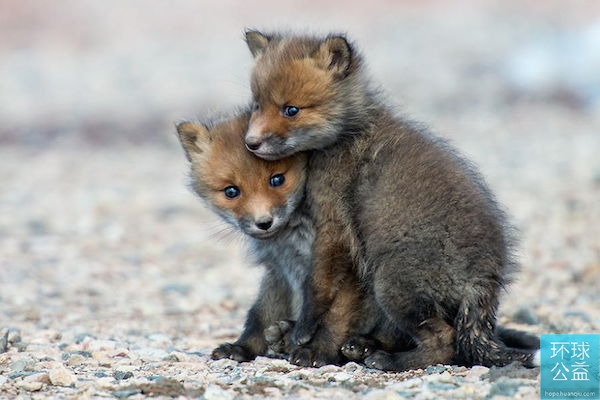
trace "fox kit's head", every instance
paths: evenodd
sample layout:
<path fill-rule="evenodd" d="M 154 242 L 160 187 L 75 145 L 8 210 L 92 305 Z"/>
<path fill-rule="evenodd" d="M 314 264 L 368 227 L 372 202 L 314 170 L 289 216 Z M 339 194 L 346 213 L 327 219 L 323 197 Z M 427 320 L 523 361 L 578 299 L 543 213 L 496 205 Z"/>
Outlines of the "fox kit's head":
<path fill-rule="evenodd" d="M 219 215 L 244 233 L 256 238 L 263 239 L 271 237 L 286 225 L 304 195 L 305 171 L 305 158 L 299 155 L 276 161 L 264 161 L 246 150 L 243 140 L 248 125 L 249 113 L 245 113 L 237 117 L 208 127 L 202 124 L 193 122 L 183 122 L 177 126 L 179 138 L 191 167 L 192 186 L 199 196 Z"/>
<path fill-rule="evenodd" d="M 366 83 L 361 72 L 361 58 L 344 37 L 332 35 L 325 38 L 265 35 L 257 31 L 247 31 L 246 41 L 255 59 L 251 77 L 251 87 L 254 100 L 254 108 L 245 140 L 247 148 L 261 158 L 272 160 L 282 158 L 300 151 L 325 148 L 337 140 L 348 124 L 359 119 L 363 112 Z"/>

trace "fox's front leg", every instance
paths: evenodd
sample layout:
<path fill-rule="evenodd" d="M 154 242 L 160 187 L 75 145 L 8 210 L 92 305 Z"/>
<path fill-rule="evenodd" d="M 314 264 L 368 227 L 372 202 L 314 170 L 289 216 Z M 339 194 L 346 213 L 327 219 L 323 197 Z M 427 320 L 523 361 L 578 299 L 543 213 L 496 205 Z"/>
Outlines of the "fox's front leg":
<path fill-rule="evenodd" d="M 336 224 L 328 223 L 318 228 L 313 246 L 313 266 L 311 276 L 304 285 L 303 308 L 292 333 L 292 344 L 301 346 L 310 342 L 321 323 L 325 315 L 331 307 L 337 296 L 341 286 L 348 275 L 352 273 L 352 261 L 350 257 L 350 250 L 345 243 L 349 242 L 339 230 Z"/>
<path fill-rule="evenodd" d="M 356 316 L 361 308 L 361 295 L 360 286 L 353 271 L 352 263 L 349 250 L 338 241 L 320 241 L 316 238 L 312 278 L 308 283 L 305 298 L 304 307 L 293 331 L 292 338 L 292 344 L 298 346 L 290 352 L 290 361 L 295 364 L 305 366 L 320 366 L 326 364 L 337 364 L 341 359 L 340 349 L 343 343 L 347 340 L 349 331 L 355 322 Z"/>
<path fill-rule="evenodd" d="M 262 281 L 258 297 L 248 313 L 242 335 L 233 343 L 224 343 L 213 350 L 211 357 L 215 359 L 229 358 L 239 362 L 253 360 L 257 355 L 267 355 L 267 343 L 264 332 L 265 328 L 277 321 L 285 319 L 289 317 L 289 295 L 290 291 L 281 279 L 276 279 L 270 271 L 267 272 Z"/>

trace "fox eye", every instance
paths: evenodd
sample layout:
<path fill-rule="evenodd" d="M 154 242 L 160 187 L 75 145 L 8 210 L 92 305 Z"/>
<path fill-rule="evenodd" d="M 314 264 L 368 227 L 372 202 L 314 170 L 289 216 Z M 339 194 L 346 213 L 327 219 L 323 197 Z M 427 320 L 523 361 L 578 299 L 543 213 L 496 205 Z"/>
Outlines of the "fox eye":
<path fill-rule="evenodd" d="M 300 110 L 301 109 L 295 106 L 285 106 L 283 109 L 283 115 L 287 117 L 293 117 L 298 114 L 298 113 Z"/>
<path fill-rule="evenodd" d="M 283 174 L 276 174 L 271 177 L 269 182 L 271 187 L 277 187 L 283 185 L 285 181 L 285 178 Z"/>
<path fill-rule="evenodd" d="M 223 191 L 225 195 L 228 199 L 233 199 L 239 196 L 240 194 L 241 193 L 239 188 L 235 186 L 229 186 L 224 189 L 223 190 Z"/>
<path fill-rule="evenodd" d="M 256 111 L 260 109 L 260 106 L 258 102 L 253 102 L 252 107 L 252 111 Z"/>

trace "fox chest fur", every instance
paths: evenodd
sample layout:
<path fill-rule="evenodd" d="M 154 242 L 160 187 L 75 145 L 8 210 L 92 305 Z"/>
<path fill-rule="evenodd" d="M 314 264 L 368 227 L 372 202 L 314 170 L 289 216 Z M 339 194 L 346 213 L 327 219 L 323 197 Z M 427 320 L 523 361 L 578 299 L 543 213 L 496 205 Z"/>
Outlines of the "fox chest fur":
<path fill-rule="evenodd" d="M 264 265 L 274 277 L 289 288 L 290 296 L 290 306 L 291 314 L 289 318 L 293 320 L 298 319 L 302 309 L 304 293 L 304 286 L 312 270 L 312 247 L 315 235 L 315 229 L 305 204 L 301 204 L 298 209 L 292 216 L 287 226 L 275 236 L 266 240 L 250 238 L 250 250 L 256 263 Z"/>

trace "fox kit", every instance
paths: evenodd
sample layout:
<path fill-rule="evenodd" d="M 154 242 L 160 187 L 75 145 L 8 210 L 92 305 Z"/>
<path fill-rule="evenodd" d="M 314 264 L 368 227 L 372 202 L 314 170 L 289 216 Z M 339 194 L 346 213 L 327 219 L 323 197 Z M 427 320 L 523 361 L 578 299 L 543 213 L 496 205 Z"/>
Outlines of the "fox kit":
<path fill-rule="evenodd" d="M 223 219 L 248 236 L 252 252 L 257 262 L 266 266 L 258 297 L 248 313 L 243 334 L 234 344 L 226 343 L 213 350 L 213 359 L 230 358 L 239 361 L 246 361 L 268 353 L 268 344 L 274 351 L 283 351 L 286 344 L 267 341 L 264 330 L 279 321 L 298 318 L 302 308 L 305 282 L 310 273 L 314 227 L 304 207 L 306 157 L 300 154 L 274 161 L 265 161 L 248 152 L 244 146 L 243 138 L 248 126 L 250 112 L 242 112 L 236 117 L 207 126 L 193 122 L 183 122 L 177 126 L 178 135 L 186 156 L 191 165 L 191 183 L 194 190 L 205 203 Z"/>
<path fill-rule="evenodd" d="M 265 160 L 277 160 L 304 152 L 309 154 L 306 201 L 316 229 L 313 251 L 313 268 L 305 307 L 292 334 L 293 341 L 301 346 L 296 353 L 301 364 L 310 365 L 317 358 L 335 360 L 336 350 L 350 339 L 343 349 L 355 351 L 361 342 L 352 340 L 347 330 L 338 334 L 331 309 L 347 282 L 357 279 L 364 309 L 373 310 L 365 314 L 359 334 L 368 334 L 388 345 L 400 335 L 407 335 L 415 345 L 407 351 L 375 351 L 366 358 L 366 365 L 387 370 L 401 370 L 424 367 L 431 364 L 455 362 L 467 365 L 501 366 L 517 360 L 530 367 L 537 363 L 537 339 L 517 332 L 497 329 L 496 314 L 500 290 L 508 284 L 515 265 L 511 256 L 511 241 L 504 215 L 479 173 L 444 142 L 411 123 L 395 117 L 372 89 L 365 75 L 361 56 L 343 36 L 314 37 L 302 36 L 266 35 L 256 31 L 247 31 L 246 40 L 255 60 L 250 82 L 255 104 L 244 140 L 248 149 Z M 508 347 L 501 339 L 516 345 L 527 349 Z"/>

